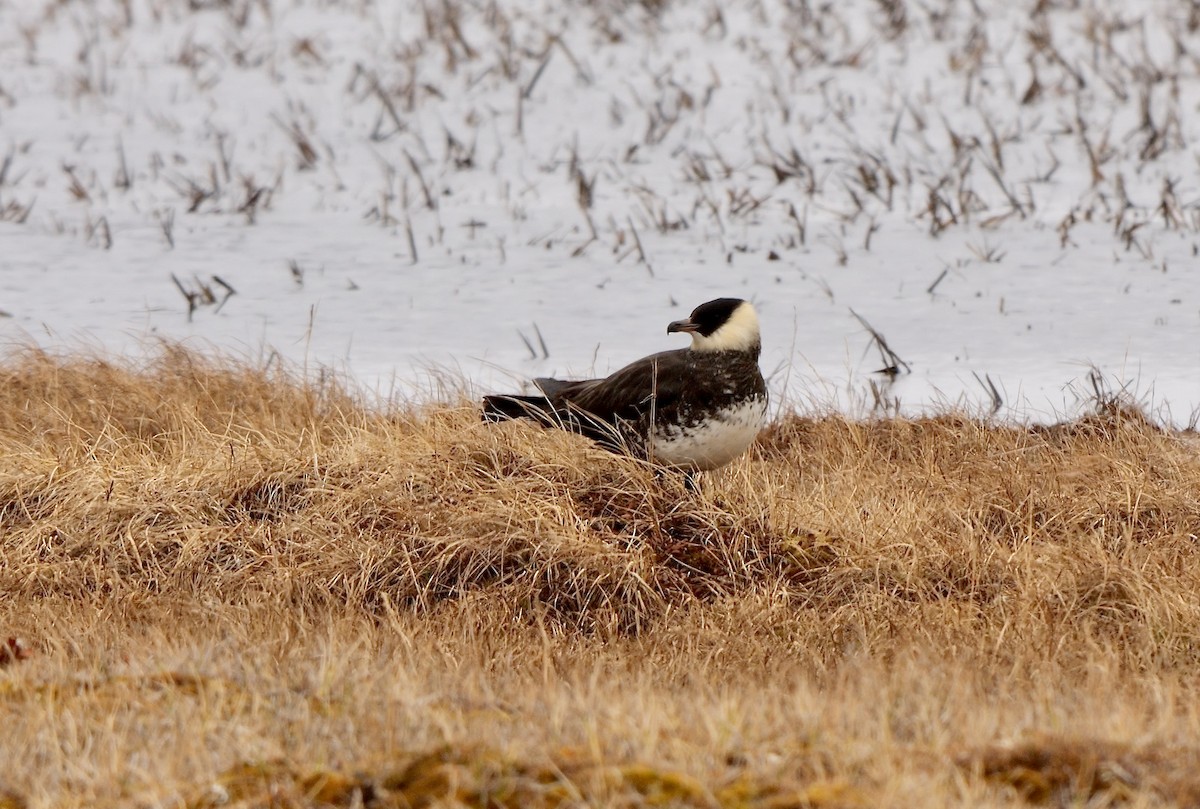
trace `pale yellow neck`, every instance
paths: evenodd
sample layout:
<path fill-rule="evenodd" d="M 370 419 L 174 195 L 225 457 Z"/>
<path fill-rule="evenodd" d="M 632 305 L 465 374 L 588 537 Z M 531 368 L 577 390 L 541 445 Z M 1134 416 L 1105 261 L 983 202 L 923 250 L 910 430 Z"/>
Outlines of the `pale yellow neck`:
<path fill-rule="evenodd" d="M 761 344 L 760 331 L 757 315 L 752 305 L 744 301 L 734 311 L 729 320 L 708 337 L 693 332 L 691 350 L 702 352 L 729 351 L 750 351 Z"/>

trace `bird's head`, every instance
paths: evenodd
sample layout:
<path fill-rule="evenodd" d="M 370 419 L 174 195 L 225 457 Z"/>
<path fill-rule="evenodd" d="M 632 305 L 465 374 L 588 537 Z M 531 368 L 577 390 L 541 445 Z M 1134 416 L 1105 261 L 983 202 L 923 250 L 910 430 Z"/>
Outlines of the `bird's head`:
<path fill-rule="evenodd" d="M 761 342 L 758 318 L 753 306 L 747 301 L 734 298 L 721 298 L 702 304 L 695 308 L 687 319 L 669 323 L 667 333 L 682 332 L 692 334 L 692 351 L 750 351 L 757 357 L 761 347 Z"/>

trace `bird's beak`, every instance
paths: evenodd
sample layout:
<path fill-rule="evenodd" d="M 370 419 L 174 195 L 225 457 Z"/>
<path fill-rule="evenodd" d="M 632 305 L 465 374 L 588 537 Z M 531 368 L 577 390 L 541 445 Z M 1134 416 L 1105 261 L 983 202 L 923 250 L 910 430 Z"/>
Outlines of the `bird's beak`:
<path fill-rule="evenodd" d="M 667 328 L 667 334 L 678 332 L 693 333 L 697 331 L 700 327 L 689 319 L 671 322 Z"/>

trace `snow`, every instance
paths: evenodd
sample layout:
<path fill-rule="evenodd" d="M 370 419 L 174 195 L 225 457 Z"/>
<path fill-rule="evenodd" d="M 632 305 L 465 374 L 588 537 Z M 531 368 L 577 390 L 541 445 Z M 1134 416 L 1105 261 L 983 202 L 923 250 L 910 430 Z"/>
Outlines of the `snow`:
<path fill-rule="evenodd" d="M 301 0 L 0 0 L 0 341 L 138 354 L 162 338 L 258 358 L 275 352 L 306 367 L 333 366 L 381 393 L 513 390 L 530 377 L 605 373 L 651 351 L 687 344 L 664 328 L 700 302 L 723 295 L 753 299 L 763 323 L 764 361 L 777 407 L 915 412 L 957 403 L 986 412 L 995 383 L 1007 418 L 1049 420 L 1086 407 L 1095 385 L 1126 390 L 1162 417 L 1185 425 L 1200 404 L 1198 140 L 1200 133 L 1200 18 L 1177 1 L 973 4 L 964 0 L 823 4 L 763 0 L 634 2 Z M 891 382 L 874 372 L 885 365 L 862 321 L 869 323 L 912 370 Z M 184 293 L 215 295 L 190 314 Z"/>

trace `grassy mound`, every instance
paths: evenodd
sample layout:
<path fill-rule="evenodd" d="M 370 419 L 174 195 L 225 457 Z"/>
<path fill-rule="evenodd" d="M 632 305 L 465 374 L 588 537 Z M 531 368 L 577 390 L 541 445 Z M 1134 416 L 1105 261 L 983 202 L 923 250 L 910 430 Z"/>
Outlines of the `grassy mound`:
<path fill-rule="evenodd" d="M 309 380 L 169 349 L 147 368 L 25 352 L 0 366 L 0 641 L 0 758 L 29 763 L 0 775 L 0 805 L 359 806 L 705 806 L 988 805 L 1187 802 L 1200 792 L 1193 770 L 1200 645 L 1200 456 L 1194 435 L 1163 430 L 1136 412 L 1113 407 L 1083 420 L 1047 427 L 1000 426 L 959 416 L 865 422 L 788 415 L 766 429 L 749 455 L 690 493 L 677 478 L 569 435 L 521 424 L 483 425 L 471 403 L 372 408 L 331 378 Z"/>

